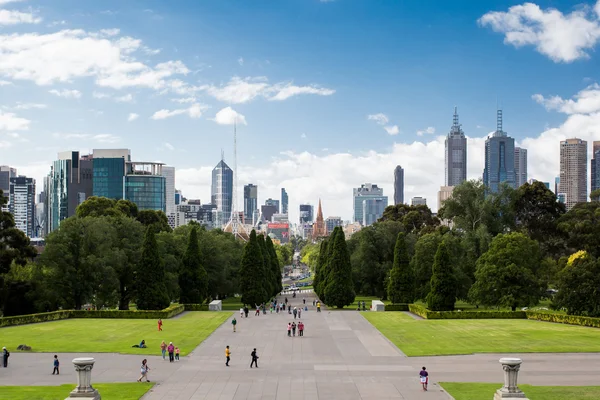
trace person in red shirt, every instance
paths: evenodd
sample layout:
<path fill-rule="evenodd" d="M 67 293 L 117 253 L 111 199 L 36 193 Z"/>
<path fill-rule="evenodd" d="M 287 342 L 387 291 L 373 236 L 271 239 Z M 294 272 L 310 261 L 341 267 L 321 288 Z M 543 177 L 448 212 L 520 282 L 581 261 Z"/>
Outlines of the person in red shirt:
<path fill-rule="evenodd" d="M 303 336 L 304 328 L 304 324 L 300 321 L 298 325 L 299 335 L 299 336 Z"/>
<path fill-rule="evenodd" d="M 158 322 L 158 331 L 162 331 L 162 326 L 163 324 L 162 319 L 159 319 Z"/>

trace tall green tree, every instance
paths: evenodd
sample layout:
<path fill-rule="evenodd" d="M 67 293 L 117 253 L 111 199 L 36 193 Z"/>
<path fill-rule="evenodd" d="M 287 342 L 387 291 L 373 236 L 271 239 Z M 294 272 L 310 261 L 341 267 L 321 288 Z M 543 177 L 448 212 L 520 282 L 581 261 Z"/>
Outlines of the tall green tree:
<path fill-rule="evenodd" d="M 405 240 L 405 234 L 401 231 L 397 237 L 394 253 L 394 261 L 388 285 L 388 298 L 394 303 L 412 303 L 414 299 L 414 291 L 413 276 L 411 272 L 408 252 Z"/>
<path fill-rule="evenodd" d="M 264 278 L 262 275 L 262 268 L 263 260 L 260 247 L 255 230 L 252 230 L 248 241 L 245 245 L 239 272 L 240 276 L 240 288 L 242 295 L 242 303 L 251 306 L 264 302 L 269 297 L 261 282 Z"/>
<path fill-rule="evenodd" d="M 270 264 L 271 276 L 273 280 L 273 288 L 274 290 L 272 294 L 274 296 L 281 292 L 283 288 L 282 283 L 281 268 L 277 258 L 277 256 L 274 245 L 270 237 L 268 235 L 266 238 L 266 245 L 269 256 Z"/>
<path fill-rule="evenodd" d="M 450 254 L 443 240 L 438 246 L 434 259 L 433 270 L 430 286 L 431 290 L 427 297 L 428 308 L 433 311 L 453 311 L 456 299 L 456 280 L 450 260 Z"/>
<path fill-rule="evenodd" d="M 257 238 L 262 258 L 262 265 L 261 274 L 262 278 L 259 284 L 262 284 L 267 296 L 271 296 L 273 291 L 275 290 L 273 283 L 272 270 L 270 267 L 270 255 L 266 248 L 265 235 L 257 235 Z"/>
<path fill-rule="evenodd" d="M 332 249 L 328 261 L 328 267 L 329 271 L 324 292 L 326 304 L 340 308 L 352 304 L 355 298 L 354 286 L 352 280 L 350 258 L 346 243 L 345 236 L 340 226 L 336 227 L 333 234 L 333 241 L 331 245 Z"/>
<path fill-rule="evenodd" d="M 482 305 L 499 307 L 500 306 L 509 307 L 514 311 L 518 307 L 529 306 L 537 304 L 545 290 L 545 285 L 537 276 L 537 270 L 541 261 L 538 243 L 521 233 L 514 232 L 509 234 L 502 234 L 495 237 L 492 242 L 488 251 L 481 256 L 477 262 L 476 280 L 469 293 L 471 300 Z"/>
<path fill-rule="evenodd" d="M 172 230 L 168 223 L 168 219 L 166 215 L 163 211 L 149 210 L 142 210 L 138 212 L 137 219 L 139 221 L 146 227 L 152 227 L 156 234 L 163 231 L 167 232 L 171 232 Z"/>
<path fill-rule="evenodd" d="M 594 201 L 595 202 L 578 203 L 560 218 L 558 222 L 559 229 L 567 235 L 567 240 L 568 254 L 572 254 L 579 250 L 584 250 L 596 258 L 600 257 L 600 202 Z"/>
<path fill-rule="evenodd" d="M 600 261 L 586 254 L 585 255 L 570 262 L 559 273 L 557 288 L 559 292 L 554 296 L 553 303 L 556 308 L 565 308 L 568 315 L 580 315 L 592 317 L 600 317 L 600 292 L 598 289 L 600 286 Z"/>
<path fill-rule="evenodd" d="M 181 269 L 179 275 L 180 299 L 180 303 L 187 304 L 203 304 L 208 295 L 208 276 L 202 264 L 197 231 L 197 227 L 193 227 L 189 235 L 188 245 L 182 261 Z"/>
<path fill-rule="evenodd" d="M 134 277 L 139 265 L 144 234 L 144 228 L 139 222 L 132 218 L 125 216 L 118 216 L 111 219 L 110 222 L 115 229 L 114 239 L 111 250 L 112 258 L 109 262 L 115 273 L 118 280 L 119 290 L 118 288 L 119 310 L 129 310 L 129 304 L 135 297 L 135 281 Z"/>
<path fill-rule="evenodd" d="M 415 245 L 414 255 L 411 261 L 411 266 L 413 271 L 415 291 L 415 298 L 425 300 L 431 289 L 431 280 L 435 255 L 442 238 L 438 233 L 429 233 L 419 237 L 419 238 Z"/>
<path fill-rule="evenodd" d="M 77 207 L 76 212 L 77 217 L 81 218 L 88 217 L 111 217 L 122 216 L 134 218 L 138 217 L 138 209 L 136 204 L 128 200 L 120 199 L 122 200 L 117 200 L 104 197 L 91 196 Z"/>
<path fill-rule="evenodd" d="M 430 209 L 425 205 L 419 205 L 415 206 L 403 204 L 398 204 L 386 207 L 382 216 L 379 220 L 379 222 L 390 221 L 400 222 L 403 227 L 403 231 L 417 233 L 424 229 L 429 231 L 440 225 L 440 220 L 434 216 Z"/>
<path fill-rule="evenodd" d="M 328 244 L 331 239 L 331 235 L 330 238 L 322 240 L 320 244 L 317 265 L 316 265 L 313 283 L 314 292 L 316 293 L 319 298 L 323 299 L 323 282 L 325 277 L 328 252 Z"/>
<path fill-rule="evenodd" d="M 145 234 L 140 264 L 136 275 L 137 291 L 137 308 L 141 310 L 160 310 L 169 306 L 170 301 L 165 284 L 165 269 L 159 252 L 154 230 L 150 227 L 148 227 Z"/>

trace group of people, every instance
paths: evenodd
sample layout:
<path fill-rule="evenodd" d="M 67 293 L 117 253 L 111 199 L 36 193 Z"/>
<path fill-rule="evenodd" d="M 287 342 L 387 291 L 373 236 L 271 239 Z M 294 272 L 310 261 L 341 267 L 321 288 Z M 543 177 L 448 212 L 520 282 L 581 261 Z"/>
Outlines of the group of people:
<path fill-rule="evenodd" d="M 255 347 L 251 353 L 251 362 L 250 367 L 251 369 L 254 365 L 257 369 L 259 367 L 258 366 L 257 362 L 259 358 L 257 354 L 257 350 Z M 228 368 L 231 357 L 231 352 L 230 347 L 231 346 L 227 345 L 225 350 L 226 362 L 225 364 Z"/>
<path fill-rule="evenodd" d="M 297 326 L 295 322 L 289 323 L 288 324 L 287 329 L 287 333 L 288 337 L 295 336 L 296 336 L 296 329 L 298 329 L 299 336 L 304 336 L 304 331 L 305 325 L 300 320 Z"/>
<path fill-rule="evenodd" d="M 178 361 L 180 360 L 179 356 L 180 352 L 179 348 L 173 345 L 173 342 L 170 342 L 168 346 L 165 341 L 162 341 L 161 345 L 160 346 L 163 360 L 166 360 L 166 354 L 168 353 L 170 363 L 171 362 Z"/>

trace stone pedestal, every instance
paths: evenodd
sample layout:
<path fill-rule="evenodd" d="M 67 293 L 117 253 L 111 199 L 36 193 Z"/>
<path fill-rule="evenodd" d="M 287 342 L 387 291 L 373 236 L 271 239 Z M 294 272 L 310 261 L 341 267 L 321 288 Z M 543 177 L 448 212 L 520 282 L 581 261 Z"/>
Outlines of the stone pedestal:
<path fill-rule="evenodd" d="M 517 387 L 518 374 L 522 360 L 517 358 L 503 358 L 498 361 L 502 364 L 504 372 L 504 386 L 496 392 L 493 400 L 512 399 L 523 399 L 527 400 L 524 393 Z"/>
<path fill-rule="evenodd" d="M 77 358 L 72 360 L 77 374 L 77 385 L 66 400 L 77 399 L 86 399 L 101 400 L 101 397 L 97 390 L 92 387 L 91 382 L 91 372 L 96 359 L 93 358 Z"/>
<path fill-rule="evenodd" d="M 222 311 L 222 301 L 220 300 L 213 300 L 209 305 L 209 311 Z"/>
<path fill-rule="evenodd" d="M 372 304 L 371 311 L 373 311 L 380 312 L 385 311 L 385 306 L 383 302 L 379 300 L 372 300 Z"/>

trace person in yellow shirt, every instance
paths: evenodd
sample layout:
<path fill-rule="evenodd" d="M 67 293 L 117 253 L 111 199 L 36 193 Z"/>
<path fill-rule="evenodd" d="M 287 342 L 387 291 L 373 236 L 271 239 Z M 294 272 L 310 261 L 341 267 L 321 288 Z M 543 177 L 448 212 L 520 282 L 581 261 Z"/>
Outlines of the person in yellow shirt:
<path fill-rule="evenodd" d="M 321 303 L 319 302 L 318 301 L 316 305 L 317 307 L 317 312 L 320 312 L 321 310 Z"/>
<path fill-rule="evenodd" d="M 230 359 L 231 352 L 229 346 L 226 346 L 225 352 L 226 358 L 226 364 L 225 364 L 228 368 Z"/>

